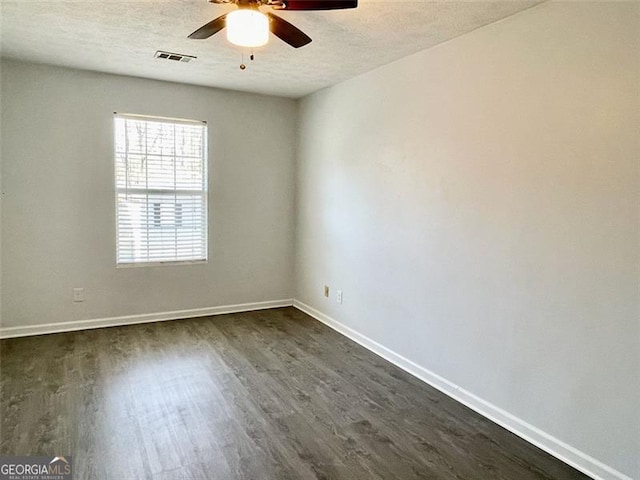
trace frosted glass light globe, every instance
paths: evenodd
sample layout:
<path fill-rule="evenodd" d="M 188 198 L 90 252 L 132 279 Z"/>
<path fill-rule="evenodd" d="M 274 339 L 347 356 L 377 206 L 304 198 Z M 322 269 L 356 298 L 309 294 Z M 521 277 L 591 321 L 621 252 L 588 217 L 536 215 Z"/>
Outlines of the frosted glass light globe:
<path fill-rule="evenodd" d="M 269 37 L 269 20 L 267 16 L 256 10 L 244 8 L 233 11 L 228 14 L 226 18 L 227 38 L 230 43 L 243 47 L 258 47 L 267 44 Z"/>

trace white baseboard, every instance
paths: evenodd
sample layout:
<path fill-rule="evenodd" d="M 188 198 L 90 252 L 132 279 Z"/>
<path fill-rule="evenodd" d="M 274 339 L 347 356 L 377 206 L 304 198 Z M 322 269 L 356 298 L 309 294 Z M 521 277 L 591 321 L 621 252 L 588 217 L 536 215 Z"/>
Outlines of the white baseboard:
<path fill-rule="evenodd" d="M 266 301 L 222 306 L 154 313 L 105 318 L 36 325 L 0 328 L 0 338 L 10 338 L 39 335 L 109 327 L 191 318 L 275 308 L 293 305 L 293 299 L 281 299 L 283 300 Z"/>
<path fill-rule="evenodd" d="M 440 376 L 385 347 L 371 339 L 302 302 L 294 299 L 293 306 L 320 321 L 333 329 L 402 369 L 513 433 L 571 466 L 597 480 L 632 480 L 631 478 L 532 425 Z"/>

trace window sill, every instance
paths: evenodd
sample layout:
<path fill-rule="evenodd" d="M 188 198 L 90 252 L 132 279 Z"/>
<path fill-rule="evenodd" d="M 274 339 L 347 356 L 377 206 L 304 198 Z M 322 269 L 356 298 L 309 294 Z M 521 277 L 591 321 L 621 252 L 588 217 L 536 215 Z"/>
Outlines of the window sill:
<path fill-rule="evenodd" d="M 144 267 L 172 266 L 183 266 L 192 265 L 207 264 L 209 259 L 205 259 L 203 260 L 181 261 L 172 261 L 150 262 L 123 263 L 116 264 L 116 269 L 122 269 Z"/>

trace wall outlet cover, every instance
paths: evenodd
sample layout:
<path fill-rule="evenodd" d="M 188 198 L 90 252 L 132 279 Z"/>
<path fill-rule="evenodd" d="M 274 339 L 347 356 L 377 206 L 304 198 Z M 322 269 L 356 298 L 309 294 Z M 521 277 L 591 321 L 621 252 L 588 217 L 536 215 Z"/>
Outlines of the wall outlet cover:
<path fill-rule="evenodd" d="M 84 289 L 82 288 L 73 288 L 73 301 L 76 302 L 83 302 L 85 298 L 84 297 Z"/>

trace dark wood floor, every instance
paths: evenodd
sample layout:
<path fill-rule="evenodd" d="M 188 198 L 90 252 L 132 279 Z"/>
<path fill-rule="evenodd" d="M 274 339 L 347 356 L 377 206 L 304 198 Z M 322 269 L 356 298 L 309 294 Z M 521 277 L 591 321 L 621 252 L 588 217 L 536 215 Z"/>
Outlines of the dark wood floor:
<path fill-rule="evenodd" d="M 278 479 L 503 479 L 508 480 L 588 478 L 293 308 L 274 310 L 8 340 L 0 342 L 1 430 L 0 454 L 9 455 L 73 455 L 75 479 Z"/>

